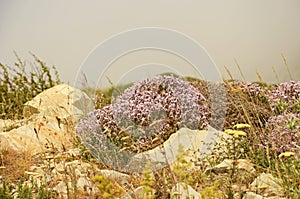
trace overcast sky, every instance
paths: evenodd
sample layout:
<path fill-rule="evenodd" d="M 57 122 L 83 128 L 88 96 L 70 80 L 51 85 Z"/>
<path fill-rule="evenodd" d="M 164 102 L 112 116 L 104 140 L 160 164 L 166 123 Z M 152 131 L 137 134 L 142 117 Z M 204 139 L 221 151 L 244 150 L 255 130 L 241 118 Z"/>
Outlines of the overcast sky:
<path fill-rule="evenodd" d="M 234 60 L 236 59 L 248 81 L 257 81 L 256 70 L 258 70 L 266 81 L 277 82 L 271 68 L 275 67 L 281 81 L 286 81 L 290 79 L 280 55 L 281 51 L 285 55 L 294 80 L 300 80 L 300 0 L 259 0 L 243 1 L 239 0 L 207 1 L 152 0 L 148 1 L 134 0 L 130 1 L 126 0 L 119 1 L 113 0 L 108 1 L 44 0 L 0 0 L 0 62 L 11 66 L 15 59 L 13 53 L 14 49 L 23 59 L 29 59 L 28 52 L 32 52 L 48 64 L 56 66 L 64 82 L 74 83 L 77 74 L 81 65 L 95 47 L 112 36 L 131 29 L 146 27 L 160 27 L 175 30 L 195 40 L 204 47 L 217 66 L 221 74 L 225 74 L 223 66 L 227 66 L 237 79 L 241 78 L 238 71 Z M 114 81 L 119 81 L 126 71 L 118 70 L 152 63 L 156 63 L 155 67 L 164 66 L 171 68 L 175 66 L 183 68 L 189 63 L 167 52 L 158 52 L 154 50 L 146 50 L 126 55 L 111 65 L 113 69 L 106 75 Z"/>

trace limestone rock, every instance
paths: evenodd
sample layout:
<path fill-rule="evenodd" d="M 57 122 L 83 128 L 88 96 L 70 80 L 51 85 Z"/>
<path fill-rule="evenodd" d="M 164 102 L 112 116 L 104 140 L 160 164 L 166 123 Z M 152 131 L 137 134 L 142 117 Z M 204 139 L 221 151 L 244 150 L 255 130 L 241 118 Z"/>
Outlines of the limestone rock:
<path fill-rule="evenodd" d="M 255 171 L 254 165 L 249 161 L 251 160 L 245 159 L 238 159 L 237 161 L 237 165 L 238 169 L 243 169 L 250 173 L 254 173 Z"/>
<path fill-rule="evenodd" d="M 104 169 L 105 170 L 100 170 L 99 173 L 100 175 L 104 175 L 105 177 L 109 179 L 117 182 L 123 185 L 127 183 L 130 178 L 130 176 L 128 175 L 117 171 Z"/>
<path fill-rule="evenodd" d="M 35 98 L 30 101 L 25 103 L 24 112 L 24 116 L 28 117 L 34 114 L 39 114 L 44 116 L 53 117 L 57 117 L 63 120 L 67 119 L 68 120 L 73 119 L 78 120 L 81 116 L 86 114 L 94 109 L 93 102 L 88 96 L 87 94 L 81 91 L 66 84 L 60 84 L 44 91 L 36 96 Z"/>
<path fill-rule="evenodd" d="M 197 199 L 201 199 L 201 194 L 199 193 L 190 186 L 184 183 L 178 183 L 172 188 L 171 193 L 171 198 L 178 199 L 183 199 L 190 198 Z"/>
<path fill-rule="evenodd" d="M 234 160 L 230 159 L 224 159 L 222 162 L 212 168 L 208 168 L 207 170 L 213 170 L 215 172 L 219 173 L 226 172 L 227 170 L 232 168 L 234 163 Z M 254 173 L 255 171 L 255 170 L 252 163 L 249 160 L 245 159 L 238 159 L 235 163 L 237 169 L 243 169 L 250 173 Z"/>
<path fill-rule="evenodd" d="M 149 161 L 151 162 L 151 167 L 153 170 L 162 168 L 168 165 L 172 165 L 176 163 L 177 156 L 183 152 L 189 151 L 188 155 L 184 158 L 188 161 L 197 162 L 202 159 L 204 159 L 207 155 L 211 153 L 213 148 L 215 144 L 219 142 L 221 137 L 226 136 L 225 133 L 216 130 L 211 127 L 207 130 L 193 130 L 186 128 L 182 128 L 175 133 L 171 135 L 169 139 L 163 143 L 163 145 L 155 148 L 151 150 L 147 151 L 134 155 L 127 169 L 128 172 L 142 172 L 146 163 Z M 178 150 L 181 146 L 182 151 Z"/>
<path fill-rule="evenodd" d="M 263 194 L 263 196 L 281 196 L 283 193 L 283 189 L 280 184 L 282 184 L 282 180 L 274 177 L 270 174 L 266 173 L 261 173 L 251 184 L 251 189 L 254 191 L 258 191 L 258 192 Z"/>
<path fill-rule="evenodd" d="M 96 192 L 95 190 L 97 189 L 93 182 L 91 180 L 86 177 L 80 177 L 77 181 L 77 188 L 80 190 L 85 192 L 89 195 L 91 195 L 91 194 Z"/>
<path fill-rule="evenodd" d="M 220 163 L 214 166 L 213 168 L 207 170 L 212 170 L 216 172 L 224 172 L 228 169 L 232 168 L 233 164 L 234 161 L 231 159 L 226 159 L 224 160 Z"/>
<path fill-rule="evenodd" d="M 72 186 L 71 182 L 68 182 L 68 186 L 67 185 L 65 182 L 61 181 L 52 189 L 54 190 L 59 194 L 63 196 L 64 196 L 65 199 L 68 193 L 68 187 L 73 187 Z"/>
<path fill-rule="evenodd" d="M 0 133 L 0 139 L 2 144 L 1 147 L 10 147 L 18 151 L 29 151 L 33 154 L 39 153 L 44 151 L 51 147 L 59 150 L 63 150 L 63 148 L 67 148 L 71 147 L 71 142 L 74 136 L 74 132 L 70 129 L 62 127 L 63 128 L 56 127 L 55 124 L 49 122 L 49 121 L 41 119 L 42 120 L 35 121 L 28 124 L 4 133 Z"/>
<path fill-rule="evenodd" d="M 29 151 L 34 154 L 42 152 L 52 147 L 60 151 L 63 151 L 71 147 L 75 136 L 74 125 L 75 121 L 88 112 L 94 109 L 92 100 L 83 92 L 65 84 L 62 84 L 46 90 L 38 95 L 33 99 L 25 104 L 24 111 L 24 115 L 27 121 L 22 121 L 23 125 L 19 125 L 15 122 L 8 122 L 11 128 L 14 123 L 16 128 L 4 133 L 0 133 L 0 139 L 1 147 L 10 147 L 19 151 Z M 1 122 L 1 128 L 5 128 L 5 122 Z"/>

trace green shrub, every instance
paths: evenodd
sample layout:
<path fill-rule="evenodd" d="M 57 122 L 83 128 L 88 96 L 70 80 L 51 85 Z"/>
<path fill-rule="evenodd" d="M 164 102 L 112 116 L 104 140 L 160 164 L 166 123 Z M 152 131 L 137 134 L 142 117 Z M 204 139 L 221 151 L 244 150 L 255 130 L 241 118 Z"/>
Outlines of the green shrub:
<path fill-rule="evenodd" d="M 7 184 L 8 183 L 3 182 L 1 187 L 0 188 L 0 198 L 5 199 L 12 199 L 13 197 L 10 193 L 12 188 Z"/>
<path fill-rule="evenodd" d="M 7 66 L 1 63 L 0 64 L 0 119 L 21 119 L 23 111 L 23 104 L 30 100 L 43 91 L 56 85 L 60 83 L 58 72 L 54 66 L 50 68 L 46 63 L 42 61 L 33 54 L 32 55 L 34 61 L 31 68 L 29 68 L 27 63 L 19 58 L 15 53 L 17 60 L 14 67 Z M 55 78 L 53 78 L 52 68 Z"/>

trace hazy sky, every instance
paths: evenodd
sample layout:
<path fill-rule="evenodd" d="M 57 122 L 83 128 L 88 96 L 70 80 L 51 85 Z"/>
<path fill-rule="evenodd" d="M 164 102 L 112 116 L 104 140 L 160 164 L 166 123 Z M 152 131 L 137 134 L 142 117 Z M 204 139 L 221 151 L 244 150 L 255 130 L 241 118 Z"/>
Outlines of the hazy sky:
<path fill-rule="evenodd" d="M 5 64 L 12 65 L 15 59 L 13 53 L 14 49 L 24 60 L 29 58 L 28 51 L 32 52 L 48 64 L 56 66 L 63 81 L 73 83 L 80 66 L 95 47 L 113 35 L 135 28 L 148 27 L 158 27 L 172 29 L 191 37 L 204 47 L 216 64 L 223 75 L 225 64 L 236 78 L 240 78 L 234 59 L 236 58 L 248 81 L 256 81 L 256 68 L 266 81 L 276 81 L 272 70 L 272 65 L 276 70 L 282 82 L 290 79 L 279 53 L 284 52 L 294 80 L 300 80 L 300 0 L 259 0 L 243 1 L 239 0 L 209 1 L 199 1 L 153 0 L 149 1 L 135 0 L 130 1 L 120 0 L 101 1 L 51 0 L 0 0 L 0 62 Z M 165 52 L 158 52 L 154 50 L 139 51 L 124 56 L 111 65 L 114 69 L 108 75 L 113 81 L 118 81 L 124 72 L 119 68 L 157 63 L 157 66 L 184 67 L 187 63 L 175 56 Z"/>

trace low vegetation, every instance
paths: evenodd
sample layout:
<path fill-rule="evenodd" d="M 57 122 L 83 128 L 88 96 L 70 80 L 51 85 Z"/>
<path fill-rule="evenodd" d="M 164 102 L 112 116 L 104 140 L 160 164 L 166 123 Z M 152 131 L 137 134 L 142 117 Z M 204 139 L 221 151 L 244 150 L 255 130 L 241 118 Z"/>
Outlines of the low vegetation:
<path fill-rule="evenodd" d="M 33 62 L 29 64 L 24 61 L 15 53 L 17 60 L 15 63 L 14 68 L 0 63 L 0 94 L 1 92 L 0 101 L 0 119 L 21 119 L 23 114 L 23 104 L 30 100 L 43 91 L 56 85 L 60 83 L 58 73 L 55 67 L 50 67 L 33 54 L 32 53 Z"/>

